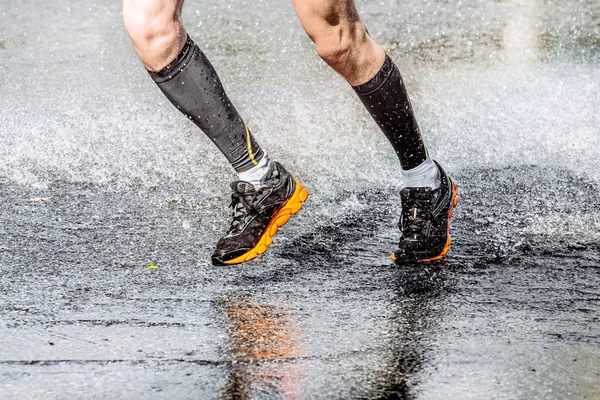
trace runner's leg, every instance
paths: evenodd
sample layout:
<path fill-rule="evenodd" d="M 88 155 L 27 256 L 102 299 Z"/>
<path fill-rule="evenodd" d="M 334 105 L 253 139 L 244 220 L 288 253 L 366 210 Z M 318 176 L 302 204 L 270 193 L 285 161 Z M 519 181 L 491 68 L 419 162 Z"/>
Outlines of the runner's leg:
<path fill-rule="evenodd" d="M 419 261 L 426 262 L 438 260 L 447 254 L 450 244 L 450 219 L 458 200 L 458 191 L 456 186 L 439 165 L 429 158 L 402 79 L 397 67 L 393 62 L 371 38 L 360 20 L 353 0 L 292 0 L 303 27 L 315 43 L 318 54 L 350 83 L 359 97 L 390 142 L 399 159 L 402 169 L 404 187 L 401 191 L 402 212 L 399 226 L 401 233 L 399 244 L 392 258 L 398 263 Z"/>
<path fill-rule="evenodd" d="M 232 183 L 232 221 L 228 231 L 217 243 L 212 259 L 214 264 L 238 264 L 252 259 L 266 251 L 278 229 L 288 221 L 291 215 L 297 213 L 308 196 L 306 189 L 279 163 L 269 161 L 250 133 L 246 125 L 228 98 L 216 72 L 207 58 L 194 42 L 187 35 L 181 23 L 182 0 L 123 0 L 123 12 L 125 25 L 143 62 L 152 78 L 170 101 L 199 127 L 213 141 L 239 174 L 240 180 Z"/>

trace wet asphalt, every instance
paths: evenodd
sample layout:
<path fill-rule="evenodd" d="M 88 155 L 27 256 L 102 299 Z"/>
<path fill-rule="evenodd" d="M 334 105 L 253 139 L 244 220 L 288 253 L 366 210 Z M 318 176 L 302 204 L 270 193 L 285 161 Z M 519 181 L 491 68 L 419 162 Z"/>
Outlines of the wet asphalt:
<path fill-rule="evenodd" d="M 452 225 L 453 247 L 444 262 L 433 265 L 393 265 L 389 257 L 396 244 L 400 185 L 395 157 L 347 86 L 318 60 L 287 2 L 188 1 L 183 14 L 187 27 L 217 67 L 226 86 L 256 135 L 273 157 L 284 162 L 312 193 L 303 210 L 282 229 L 268 253 L 244 266 L 214 267 L 209 262 L 214 244 L 226 227 L 230 170 L 211 144 L 163 100 L 140 66 L 121 26 L 118 4 L 0 1 L 0 371 L 0 398 L 235 399 L 600 399 L 600 184 L 598 163 L 600 143 L 600 7 L 597 2 L 440 1 L 358 2 L 359 8 L 372 34 L 400 64 L 431 152 L 459 184 L 460 200 Z"/>

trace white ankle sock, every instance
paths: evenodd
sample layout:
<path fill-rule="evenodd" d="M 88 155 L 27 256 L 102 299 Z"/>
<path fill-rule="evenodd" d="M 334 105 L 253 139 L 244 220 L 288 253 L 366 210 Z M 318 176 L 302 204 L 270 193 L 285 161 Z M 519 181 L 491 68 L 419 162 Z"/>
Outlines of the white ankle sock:
<path fill-rule="evenodd" d="M 441 181 L 438 167 L 429 156 L 425 161 L 418 166 L 409 170 L 402 170 L 403 183 L 402 187 L 428 187 L 435 189 L 439 187 L 441 183 Z"/>
<path fill-rule="evenodd" d="M 261 181 L 265 176 L 269 170 L 271 166 L 271 161 L 266 152 L 263 157 L 259 163 L 250 169 L 246 171 L 239 173 L 238 174 L 239 179 L 250 183 L 256 188 L 254 189 L 259 189 L 262 185 Z"/>

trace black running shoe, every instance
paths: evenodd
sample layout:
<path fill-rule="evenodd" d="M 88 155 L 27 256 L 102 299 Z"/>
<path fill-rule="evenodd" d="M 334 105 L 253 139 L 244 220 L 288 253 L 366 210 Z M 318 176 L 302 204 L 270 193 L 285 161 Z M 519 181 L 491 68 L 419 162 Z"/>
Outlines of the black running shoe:
<path fill-rule="evenodd" d="M 218 241 L 211 261 L 216 265 L 228 265 L 241 263 L 251 260 L 266 251 L 278 229 L 288 221 L 292 214 L 297 213 L 308 196 L 308 192 L 280 163 L 274 162 L 264 182 L 264 186 L 257 190 L 249 182 L 239 181 L 231 183 L 232 193 L 232 222 L 228 233 Z"/>
<path fill-rule="evenodd" d="M 458 189 L 456 185 L 446 174 L 440 165 L 436 162 L 441 178 L 441 185 L 436 189 L 425 187 L 408 187 L 401 190 L 402 212 L 399 225 L 401 236 L 399 243 L 399 249 L 393 253 L 392 258 L 398 264 L 408 262 L 427 262 L 439 260 L 447 254 L 451 242 L 450 233 L 450 219 L 458 202 Z"/>

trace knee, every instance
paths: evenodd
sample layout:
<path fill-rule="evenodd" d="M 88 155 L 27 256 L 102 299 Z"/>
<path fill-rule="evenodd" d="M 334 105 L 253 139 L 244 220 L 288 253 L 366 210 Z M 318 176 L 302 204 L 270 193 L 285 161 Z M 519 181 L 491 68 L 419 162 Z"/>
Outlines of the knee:
<path fill-rule="evenodd" d="M 123 4 L 123 18 L 126 29 L 140 55 L 144 58 L 146 56 L 151 57 L 165 47 L 165 42 L 172 40 L 178 36 L 178 27 L 179 23 L 176 17 L 175 10 L 170 10 L 161 3 L 165 2 L 148 0 L 125 0 Z"/>
<path fill-rule="evenodd" d="M 315 44 L 317 53 L 324 61 L 335 69 L 344 64 L 351 63 L 354 55 L 356 54 L 355 50 L 359 44 L 364 33 L 364 29 L 360 23 L 355 24 L 340 24 L 333 26 L 329 26 L 316 32 L 308 33 Z"/>

